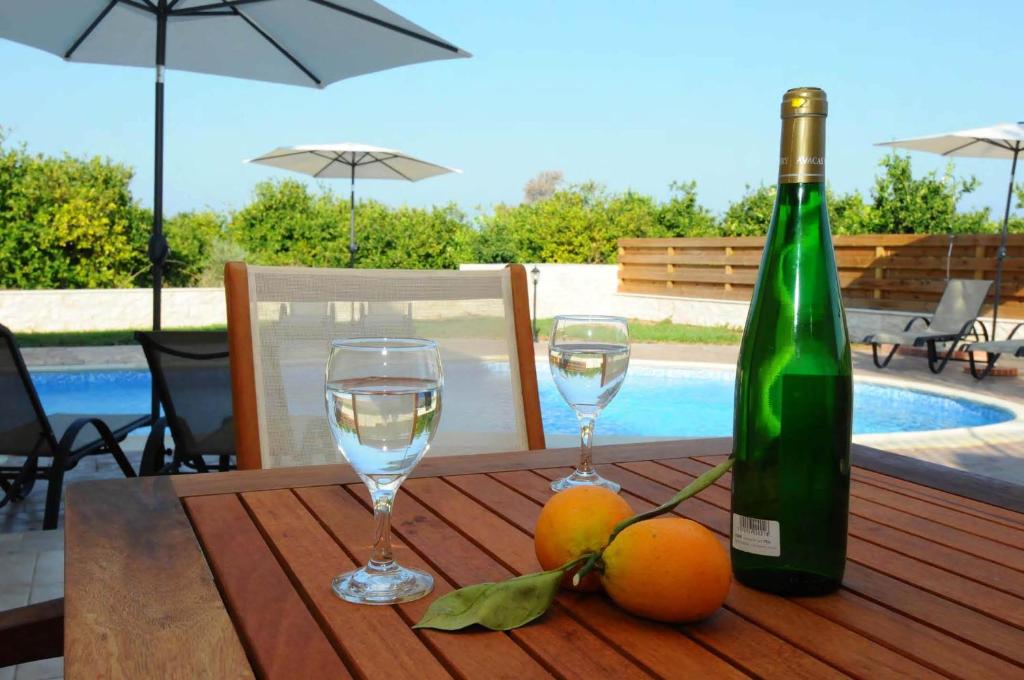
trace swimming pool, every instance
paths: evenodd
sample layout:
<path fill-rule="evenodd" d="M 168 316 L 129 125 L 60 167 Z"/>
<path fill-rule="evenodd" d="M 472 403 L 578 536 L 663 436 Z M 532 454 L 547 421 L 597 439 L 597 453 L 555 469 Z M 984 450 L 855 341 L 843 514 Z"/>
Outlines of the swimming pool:
<path fill-rule="evenodd" d="M 619 394 L 601 416 L 598 425 L 598 435 L 666 437 L 730 436 L 732 429 L 733 385 L 734 375 L 732 370 L 661 364 L 654 362 L 633 362 Z M 866 381 L 855 381 L 854 434 L 913 432 L 996 424 L 1013 420 L 1014 412 L 988 404 L 938 393 L 904 388 Z M 47 413 L 145 413 L 149 410 L 150 380 L 148 372 L 140 370 L 90 370 L 86 371 L 34 371 L 33 378 Z M 545 431 L 551 434 L 578 434 L 575 416 L 558 394 L 545 364 L 538 364 L 540 395 Z"/>

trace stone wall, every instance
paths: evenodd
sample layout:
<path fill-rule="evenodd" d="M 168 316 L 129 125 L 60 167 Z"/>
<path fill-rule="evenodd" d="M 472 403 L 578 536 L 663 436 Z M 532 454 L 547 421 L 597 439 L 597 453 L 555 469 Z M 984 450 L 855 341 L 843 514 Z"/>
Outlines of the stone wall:
<path fill-rule="evenodd" d="M 93 289 L 89 290 L 34 290 L 28 291 L 0 290 L 0 323 L 17 332 L 136 329 L 146 329 L 152 326 L 152 289 Z M 162 290 L 162 319 L 164 328 L 199 327 L 226 323 L 224 292 L 222 288 L 171 288 Z"/>
<path fill-rule="evenodd" d="M 538 264 L 537 315 L 542 318 L 572 313 L 617 315 L 652 321 L 664 320 L 697 325 L 743 327 L 748 307 L 747 302 L 617 293 L 617 265 Z M 152 291 L 146 289 L 120 290 L 48 290 L 26 291 L 0 290 L 0 322 L 16 332 L 121 329 L 144 329 L 151 326 Z M 168 328 L 222 325 L 226 323 L 223 288 L 175 289 L 163 290 L 163 325 Z M 847 314 L 852 338 L 858 339 L 869 333 L 881 330 L 902 330 L 911 313 L 848 309 Z M 1008 319 L 999 323 L 1003 336 L 1016 321 Z M 502 265 L 463 265 L 462 269 L 496 268 Z M 536 265 L 526 264 L 528 272 Z M 533 286 L 530 290 L 532 311 Z"/>
<path fill-rule="evenodd" d="M 528 272 L 536 266 L 540 273 L 537 288 L 537 314 L 541 319 L 560 314 L 605 314 L 652 321 L 669 320 L 674 322 L 705 326 L 726 326 L 741 328 L 745 325 L 749 302 L 712 299 L 686 298 L 617 292 L 618 265 L 531 264 L 525 264 Z M 856 341 L 871 333 L 881 331 L 901 331 L 914 313 L 855 309 L 846 309 L 851 340 Z M 1006 335 L 1017 321 L 1000 318 L 1000 337 Z M 498 267 L 503 265 L 474 265 L 463 265 L 461 269 L 474 269 Z M 533 307 L 533 288 L 530 284 L 531 314 Z"/>

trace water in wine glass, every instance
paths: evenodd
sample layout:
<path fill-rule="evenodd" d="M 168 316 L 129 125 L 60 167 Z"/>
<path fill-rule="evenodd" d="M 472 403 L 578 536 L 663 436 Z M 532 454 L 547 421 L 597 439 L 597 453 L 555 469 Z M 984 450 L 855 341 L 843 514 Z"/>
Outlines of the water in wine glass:
<path fill-rule="evenodd" d="M 566 402 L 579 412 L 588 415 L 595 415 L 609 403 L 621 387 L 628 367 L 629 347 L 623 344 L 575 343 L 552 344 L 549 350 L 549 359 L 555 384 Z"/>
<path fill-rule="evenodd" d="M 329 424 L 339 449 L 359 476 L 371 479 L 377 486 L 386 488 L 399 482 L 411 471 L 425 453 L 441 412 L 441 396 L 439 383 L 434 380 L 413 378 L 370 377 L 328 381 L 326 388 L 328 404 Z"/>

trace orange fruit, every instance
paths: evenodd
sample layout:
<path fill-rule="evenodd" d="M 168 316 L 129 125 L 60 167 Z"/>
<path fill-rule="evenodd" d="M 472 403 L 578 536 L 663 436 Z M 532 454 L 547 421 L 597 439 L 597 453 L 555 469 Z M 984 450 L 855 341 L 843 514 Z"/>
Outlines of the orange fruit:
<path fill-rule="evenodd" d="M 666 622 L 687 622 L 707 618 L 723 604 L 732 582 L 729 557 L 721 544 L 711 532 L 698 523 L 680 517 L 658 517 L 631 525 L 621 532 L 603 554 L 604 569 L 601 579 L 604 589 L 616 604 L 635 615 Z"/>
<path fill-rule="evenodd" d="M 588 552 L 595 552 L 605 545 L 615 525 L 634 514 L 628 503 L 614 492 L 600 487 L 575 487 L 557 493 L 545 503 L 538 519 L 534 534 L 535 551 L 537 558 L 544 570 L 554 569 Z M 577 589 L 591 591 L 600 590 L 600 580 L 595 571 L 583 578 Z M 572 570 L 567 576 L 564 585 L 571 588 Z"/>

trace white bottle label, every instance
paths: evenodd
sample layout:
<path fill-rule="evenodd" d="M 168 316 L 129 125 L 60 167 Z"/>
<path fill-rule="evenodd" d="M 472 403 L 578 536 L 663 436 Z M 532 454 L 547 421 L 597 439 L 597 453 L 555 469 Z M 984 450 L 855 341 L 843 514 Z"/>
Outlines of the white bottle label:
<path fill-rule="evenodd" d="M 734 549 L 754 554 L 775 557 L 779 557 L 781 553 L 779 521 L 752 518 L 733 513 L 732 518 L 732 545 Z"/>

